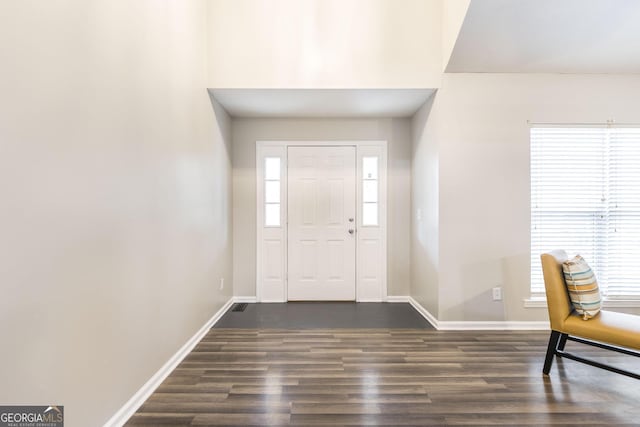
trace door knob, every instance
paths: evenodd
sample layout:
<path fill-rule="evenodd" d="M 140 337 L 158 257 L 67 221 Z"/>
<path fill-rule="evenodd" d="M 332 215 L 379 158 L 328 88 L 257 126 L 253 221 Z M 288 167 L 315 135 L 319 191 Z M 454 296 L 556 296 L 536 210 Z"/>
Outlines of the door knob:
<path fill-rule="evenodd" d="M 349 229 L 348 232 L 350 234 L 354 234 L 355 230 L 353 229 Z"/>
<path fill-rule="evenodd" d="M 354 218 L 349 218 L 348 220 L 349 222 L 353 222 L 354 220 Z"/>

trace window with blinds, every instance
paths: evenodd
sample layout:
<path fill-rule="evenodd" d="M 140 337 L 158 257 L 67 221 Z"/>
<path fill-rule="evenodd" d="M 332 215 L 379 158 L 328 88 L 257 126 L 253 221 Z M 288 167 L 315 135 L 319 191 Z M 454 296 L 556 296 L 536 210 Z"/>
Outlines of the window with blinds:
<path fill-rule="evenodd" d="M 565 249 L 570 256 L 578 253 L 583 256 L 595 271 L 601 290 L 607 299 L 640 299 L 640 128 L 624 127 L 581 127 L 577 128 L 559 127 L 531 128 L 531 295 L 544 295 L 544 286 L 540 262 L 540 254 L 553 249 Z"/>

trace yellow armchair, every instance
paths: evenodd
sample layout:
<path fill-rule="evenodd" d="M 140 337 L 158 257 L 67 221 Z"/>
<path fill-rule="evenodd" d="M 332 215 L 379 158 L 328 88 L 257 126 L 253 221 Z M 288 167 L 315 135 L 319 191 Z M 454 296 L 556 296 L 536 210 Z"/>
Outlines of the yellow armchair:
<path fill-rule="evenodd" d="M 543 272 L 551 330 L 551 334 L 542 373 L 548 375 L 555 356 L 567 358 L 638 379 L 640 375 L 572 354 L 564 351 L 567 340 L 578 342 L 634 356 L 640 357 L 640 353 L 635 350 L 640 350 L 640 316 L 602 310 L 593 319 L 583 320 L 581 316 L 574 312 L 566 287 L 562 267 L 562 263 L 568 259 L 565 251 L 553 251 L 541 255 L 542 268 Z"/>

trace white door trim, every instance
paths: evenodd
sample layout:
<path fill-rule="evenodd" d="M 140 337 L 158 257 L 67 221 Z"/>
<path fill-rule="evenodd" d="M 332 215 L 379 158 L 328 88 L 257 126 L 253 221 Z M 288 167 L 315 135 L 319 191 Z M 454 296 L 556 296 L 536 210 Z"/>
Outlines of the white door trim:
<path fill-rule="evenodd" d="M 358 225 L 356 249 L 356 302 L 373 301 L 378 302 L 387 300 L 387 157 L 387 141 L 324 141 L 307 140 L 303 141 L 256 141 L 256 296 L 258 302 L 287 302 L 287 296 L 287 192 L 287 147 L 292 146 L 356 146 L 357 172 L 357 185 L 356 196 Z M 366 237 L 371 235 L 372 227 L 362 227 L 362 156 L 378 156 L 379 180 L 379 229 L 377 241 Z M 281 166 L 280 177 L 280 227 L 265 227 L 264 184 L 264 162 L 266 157 L 279 157 Z M 368 275 L 363 262 L 363 256 L 376 256 L 380 258 L 374 262 L 366 262 L 367 266 L 373 265 L 376 271 Z M 375 252 L 370 251 L 371 242 L 379 246 Z M 362 250 L 366 242 L 368 251 Z M 360 229 L 368 232 L 360 234 Z M 267 254 L 270 258 L 265 263 Z"/>

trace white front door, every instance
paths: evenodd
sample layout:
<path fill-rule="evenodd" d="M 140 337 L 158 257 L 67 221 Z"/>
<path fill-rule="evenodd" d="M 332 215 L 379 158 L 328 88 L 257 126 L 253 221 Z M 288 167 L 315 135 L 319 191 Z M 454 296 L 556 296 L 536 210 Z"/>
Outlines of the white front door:
<path fill-rule="evenodd" d="M 321 147 L 288 147 L 288 300 L 355 300 L 356 278 L 356 152 L 355 147 L 346 146 L 338 147 L 333 146 Z"/>

